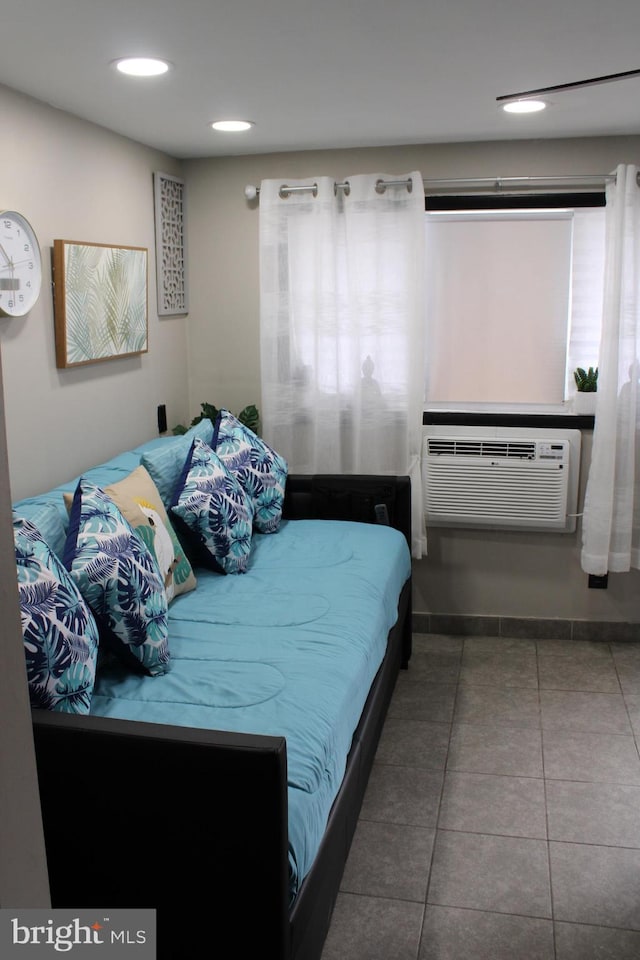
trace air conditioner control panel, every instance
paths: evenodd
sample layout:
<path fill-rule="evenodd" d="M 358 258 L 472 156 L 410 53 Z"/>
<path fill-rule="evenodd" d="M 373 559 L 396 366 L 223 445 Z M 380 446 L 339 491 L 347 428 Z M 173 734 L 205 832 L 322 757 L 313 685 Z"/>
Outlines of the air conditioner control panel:
<path fill-rule="evenodd" d="M 561 461 L 565 459 L 567 454 L 566 446 L 566 442 L 558 442 L 540 441 L 537 445 L 538 455 L 539 459 L 550 460 L 556 460 Z"/>

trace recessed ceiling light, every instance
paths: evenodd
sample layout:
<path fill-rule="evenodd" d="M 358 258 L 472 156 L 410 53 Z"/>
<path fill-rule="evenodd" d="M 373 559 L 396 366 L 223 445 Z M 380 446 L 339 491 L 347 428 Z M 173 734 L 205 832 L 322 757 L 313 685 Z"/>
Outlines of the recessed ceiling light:
<path fill-rule="evenodd" d="M 249 121 L 228 119 L 230 120 L 223 120 L 213 121 L 211 125 L 214 130 L 226 132 L 242 132 L 251 128 L 254 124 Z"/>
<path fill-rule="evenodd" d="M 142 77 L 159 76 L 165 73 L 169 70 L 169 62 L 155 58 L 148 58 L 138 57 L 136 58 L 125 58 L 115 61 L 114 64 L 117 70 L 123 73 L 131 76 Z"/>
<path fill-rule="evenodd" d="M 515 100 L 503 104 L 503 111 L 511 113 L 533 113 L 546 109 L 546 104 L 543 100 L 529 99 L 523 99 L 521 100 Z"/>

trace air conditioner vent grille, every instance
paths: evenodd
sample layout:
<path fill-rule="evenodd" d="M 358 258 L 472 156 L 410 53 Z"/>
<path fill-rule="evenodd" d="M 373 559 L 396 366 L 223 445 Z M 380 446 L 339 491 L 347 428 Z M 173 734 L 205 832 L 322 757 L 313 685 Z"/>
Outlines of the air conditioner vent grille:
<path fill-rule="evenodd" d="M 534 459 L 536 454 L 536 441 L 528 441 L 485 439 L 427 438 L 429 456 L 458 456 L 486 458 Z"/>
<path fill-rule="evenodd" d="M 575 530 L 576 523 L 581 434 L 575 430 L 524 428 L 492 428 L 436 424 L 425 426 L 423 446 L 422 472 L 426 526 L 488 527 L 492 529 L 531 530 L 568 532 Z"/>

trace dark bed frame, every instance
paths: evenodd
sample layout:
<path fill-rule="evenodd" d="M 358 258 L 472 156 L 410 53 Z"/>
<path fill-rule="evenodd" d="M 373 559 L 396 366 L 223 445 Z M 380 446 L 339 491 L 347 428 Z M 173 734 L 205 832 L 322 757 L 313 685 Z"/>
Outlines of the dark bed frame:
<path fill-rule="evenodd" d="M 287 762 L 286 739 L 33 710 L 33 723 L 50 884 L 53 908 L 156 908 L 159 960 L 204 960 L 225 957 L 242 960 L 316 960 L 320 958 L 383 723 L 400 667 L 407 667 L 411 653 L 411 580 L 401 592 L 398 621 L 390 633 L 386 654 L 369 693 L 353 742 L 343 783 L 332 808 L 322 845 L 291 907 L 288 893 Z M 382 503 L 390 522 L 410 539 L 411 505 L 409 477 L 308 476 L 292 475 L 288 479 L 284 515 L 295 520 L 309 517 L 379 521 Z"/>

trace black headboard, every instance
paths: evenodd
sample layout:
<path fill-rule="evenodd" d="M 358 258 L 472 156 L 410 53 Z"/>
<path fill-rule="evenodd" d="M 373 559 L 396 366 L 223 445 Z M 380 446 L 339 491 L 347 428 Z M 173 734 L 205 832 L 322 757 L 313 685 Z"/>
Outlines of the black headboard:
<path fill-rule="evenodd" d="M 405 535 L 407 542 L 411 546 L 411 485 L 409 476 L 388 476 L 316 474 L 312 475 L 292 474 L 287 478 L 284 511 L 284 516 L 289 519 L 325 519 L 354 520 L 364 522 L 387 522 Z"/>

